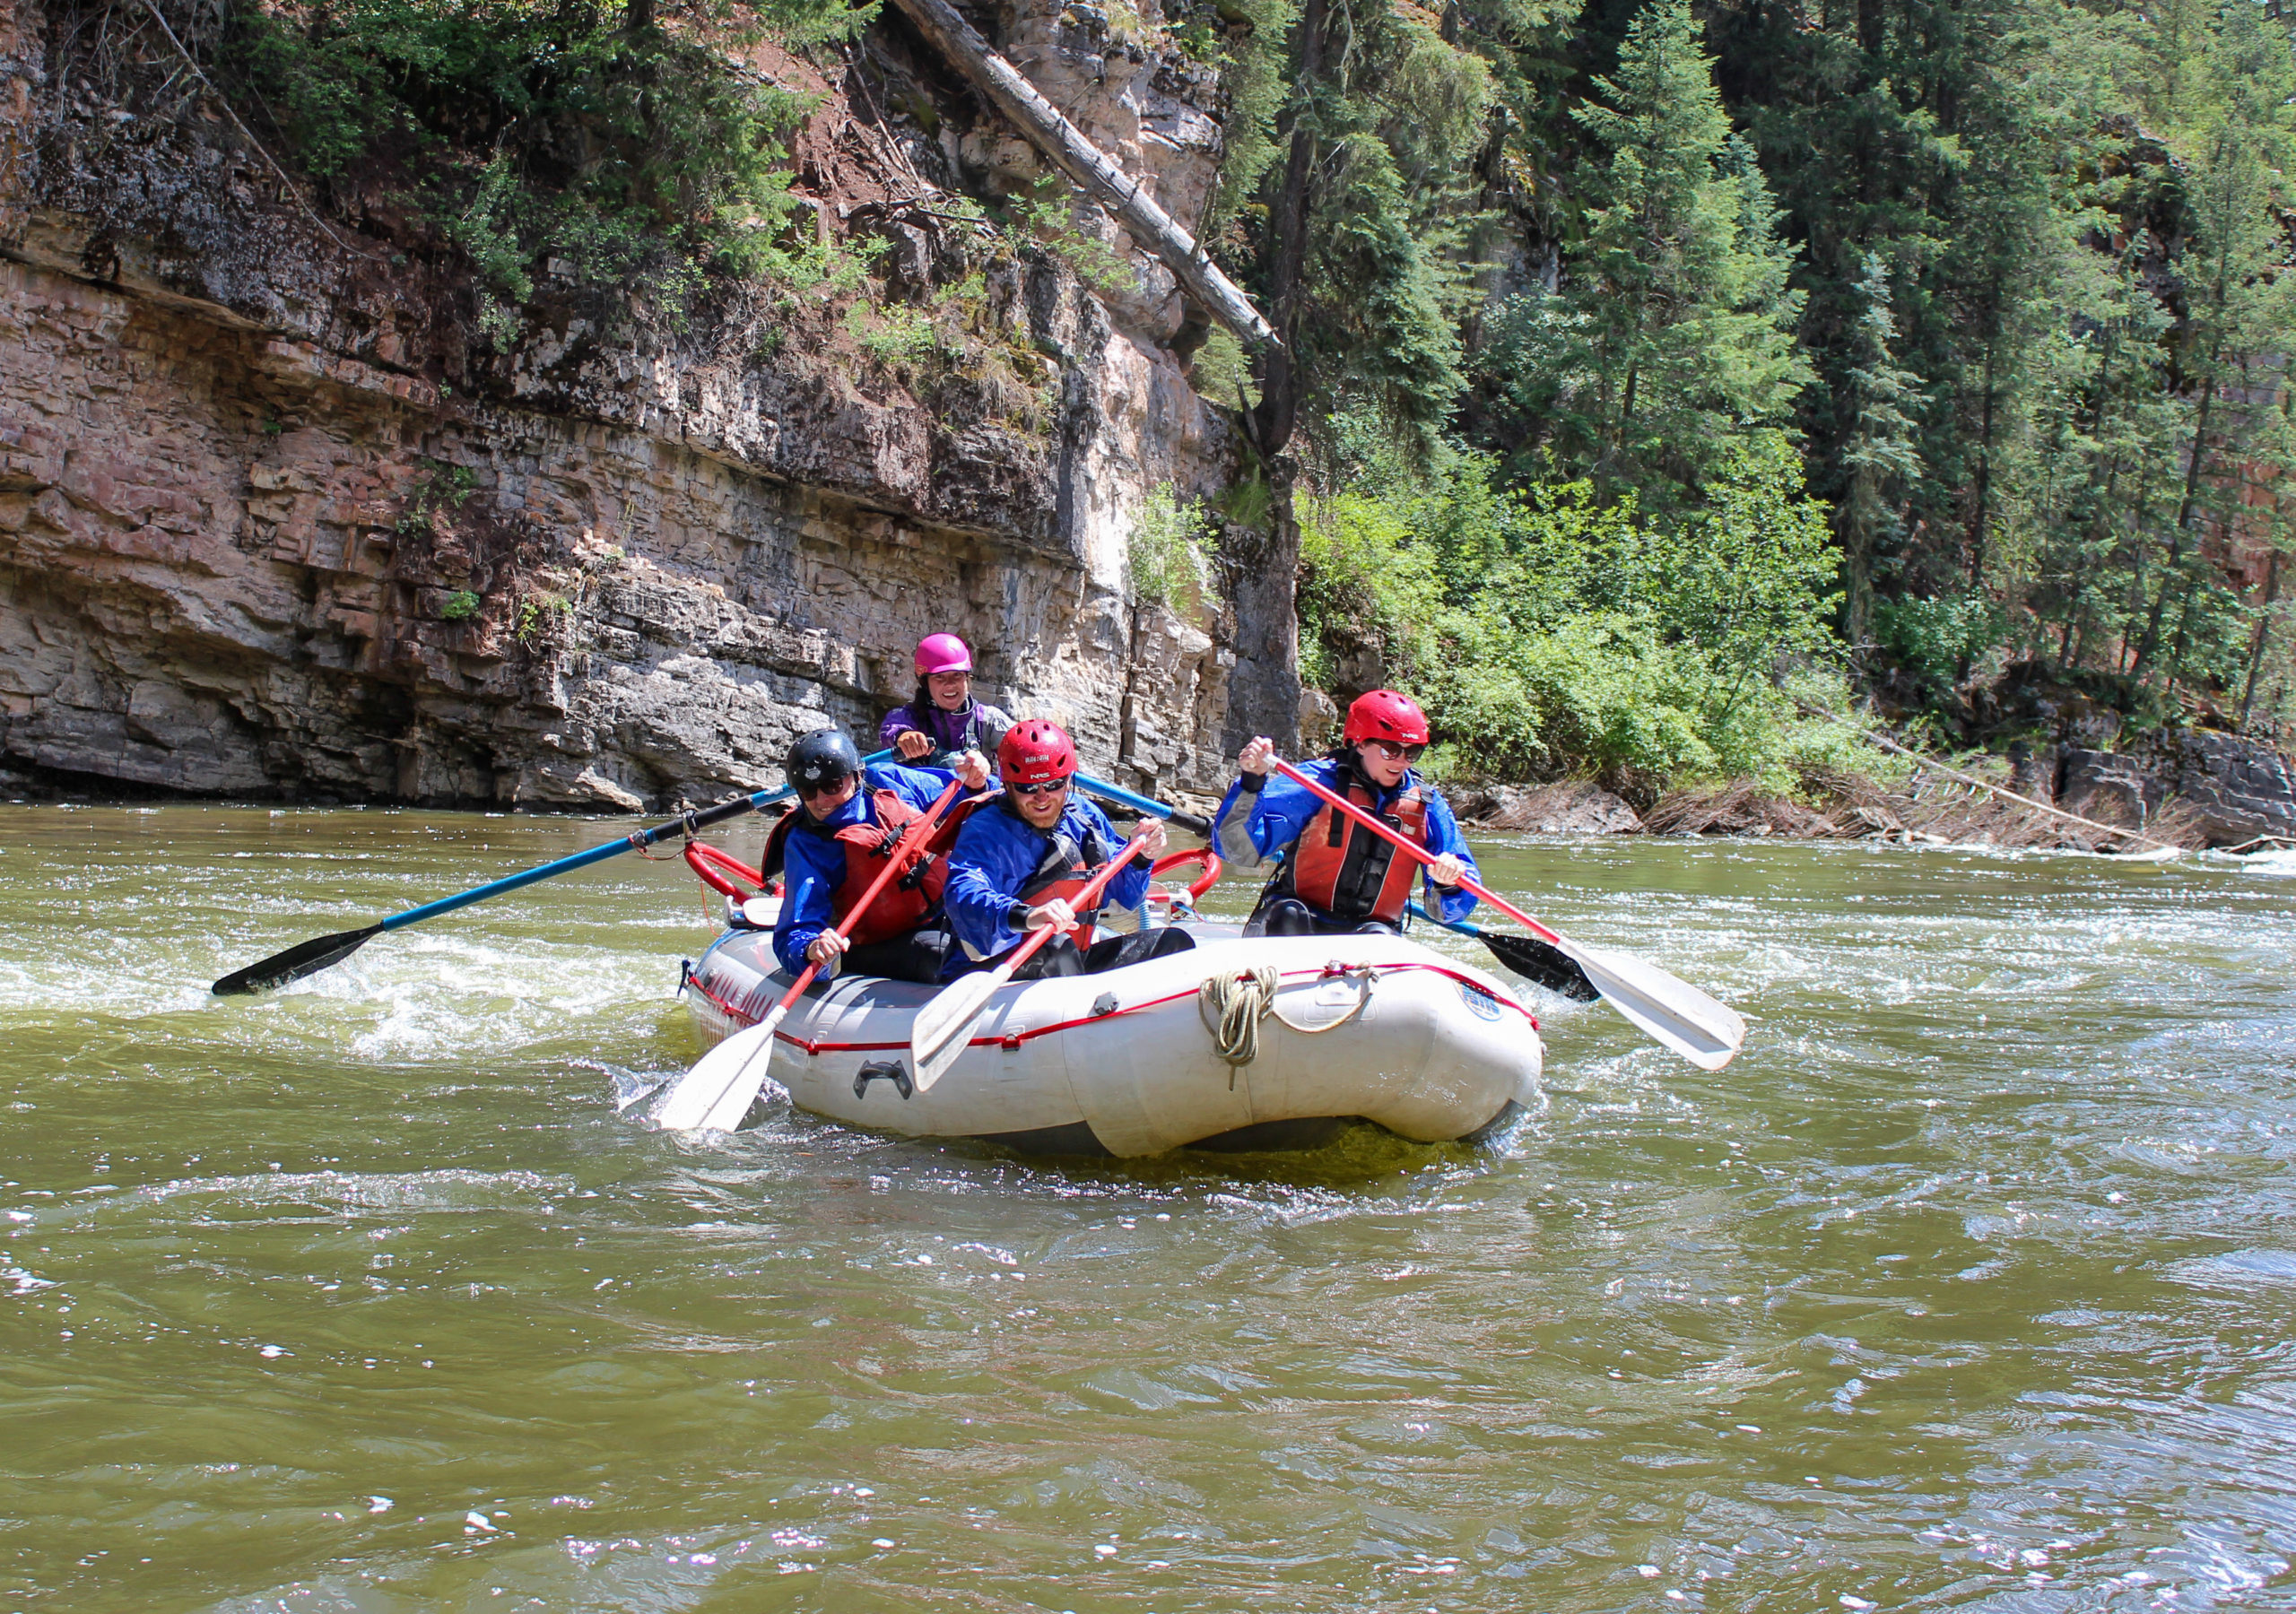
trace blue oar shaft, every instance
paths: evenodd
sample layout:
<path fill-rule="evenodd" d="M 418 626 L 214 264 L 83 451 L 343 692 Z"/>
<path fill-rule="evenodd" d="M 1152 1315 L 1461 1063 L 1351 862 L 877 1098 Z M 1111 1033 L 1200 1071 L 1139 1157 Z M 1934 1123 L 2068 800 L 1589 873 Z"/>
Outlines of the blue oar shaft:
<path fill-rule="evenodd" d="M 381 930 L 393 931 L 603 861 L 689 828 L 689 816 L 694 828 L 762 809 L 789 798 L 796 793 L 786 785 L 778 789 L 758 792 L 692 815 L 683 816 L 556 861 L 387 917 L 379 923 Z M 885 750 L 863 759 L 865 766 L 891 759 L 892 752 Z"/>
<path fill-rule="evenodd" d="M 1074 776 L 1075 784 L 1090 793 L 1130 807 L 1139 811 L 1161 818 L 1169 816 L 1176 811 L 1171 805 L 1161 803 L 1080 772 Z"/>
<path fill-rule="evenodd" d="M 1199 816 L 1183 811 L 1170 803 L 1161 803 L 1080 772 L 1074 776 L 1074 783 L 1084 791 L 1151 816 L 1170 820 L 1194 833 L 1210 835 L 1209 822 Z"/>
<path fill-rule="evenodd" d="M 1481 938 L 1483 933 L 1477 927 L 1469 924 L 1445 919 L 1429 911 L 1416 898 L 1407 901 L 1407 909 L 1413 916 L 1425 920 L 1448 931 L 1473 937 Z"/>

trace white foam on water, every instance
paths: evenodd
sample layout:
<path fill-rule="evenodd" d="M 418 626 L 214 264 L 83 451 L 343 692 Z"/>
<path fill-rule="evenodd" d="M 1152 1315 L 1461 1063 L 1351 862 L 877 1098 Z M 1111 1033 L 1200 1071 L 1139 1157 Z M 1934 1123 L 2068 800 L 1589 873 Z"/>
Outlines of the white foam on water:
<path fill-rule="evenodd" d="M 331 1171 L 263 1173 L 179 1179 L 135 1188 L 97 1202 L 34 1209 L 34 1221 L 41 1226 L 78 1225 L 165 1206 L 195 1209 L 201 1199 L 214 1200 L 213 1209 L 309 1209 L 344 1215 L 464 1214 L 506 1210 L 530 1212 L 537 1201 L 554 1201 L 574 1192 L 573 1179 L 517 1169 L 496 1172 L 444 1168 L 420 1173 L 364 1174 Z"/>
<path fill-rule="evenodd" d="M 2170 1280 L 2194 1286 L 2248 1291 L 2285 1289 L 2296 1285 L 2296 1251 L 2250 1248 L 2174 1263 L 2164 1272 Z"/>

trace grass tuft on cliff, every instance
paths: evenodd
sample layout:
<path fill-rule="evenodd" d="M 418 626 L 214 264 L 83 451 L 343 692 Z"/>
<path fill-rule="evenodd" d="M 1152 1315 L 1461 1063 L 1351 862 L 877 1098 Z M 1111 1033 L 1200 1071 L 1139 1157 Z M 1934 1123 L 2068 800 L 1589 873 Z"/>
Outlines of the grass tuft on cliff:
<path fill-rule="evenodd" d="M 772 0 L 752 6 L 712 0 L 658 14 L 651 0 L 319 0 L 314 4 L 274 0 L 236 9 L 222 64 L 310 174 L 375 186 L 467 254 L 484 282 L 480 320 L 499 347 L 511 341 L 541 276 L 640 289 L 673 324 L 713 272 L 757 276 L 778 267 L 790 213 L 786 140 L 813 103 L 762 80 L 728 54 L 765 36 L 795 45 L 849 36 L 873 14 L 833 0 Z"/>

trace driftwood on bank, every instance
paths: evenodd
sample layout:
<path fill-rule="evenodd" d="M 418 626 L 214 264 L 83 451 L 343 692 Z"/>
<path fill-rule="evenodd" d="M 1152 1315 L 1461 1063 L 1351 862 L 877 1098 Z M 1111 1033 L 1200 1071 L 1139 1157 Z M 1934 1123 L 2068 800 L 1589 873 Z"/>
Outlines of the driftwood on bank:
<path fill-rule="evenodd" d="M 1796 701 L 1807 711 L 1851 727 L 1872 744 L 1912 760 L 1923 768 L 2112 838 L 2129 840 L 2175 855 L 2183 849 L 2137 830 L 2106 824 L 2022 794 L 1922 755 L 1882 734 L 1856 725 L 1822 707 Z"/>
<path fill-rule="evenodd" d="M 1209 259 L 1194 238 L 1036 90 L 1018 70 L 990 46 L 946 0 L 897 0 L 897 4 L 932 44 L 1061 170 L 1109 209 L 1134 239 L 1162 262 L 1187 292 L 1238 337 L 1247 349 L 1281 345 L 1274 329 L 1242 292 Z"/>

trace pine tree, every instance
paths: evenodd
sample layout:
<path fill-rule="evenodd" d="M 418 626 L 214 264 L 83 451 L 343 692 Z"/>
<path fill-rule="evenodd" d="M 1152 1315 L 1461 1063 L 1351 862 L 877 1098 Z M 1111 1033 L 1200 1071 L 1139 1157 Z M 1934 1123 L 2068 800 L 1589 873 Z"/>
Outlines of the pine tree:
<path fill-rule="evenodd" d="M 2155 671 L 2173 601 L 2178 608 L 2165 669 L 2167 683 L 2176 682 L 2189 643 L 2192 611 L 2208 598 L 2209 568 L 2199 554 L 2203 522 L 2228 494 L 2227 476 L 2210 473 L 2238 460 L 2239 441 L 2254 429 L 2257 397 L 2245 388 L 2238 404 L 2226 397 L 2227 384 L 2248 355 L 2284 346 L 2291 333 L 2287 277 L 2274 273 L 2287 247 L 2280 216 L 2279 177 L 2295 152 L 2288 108 L 2296 82 L 2285 32 L 2266 30 L 2250 6 L 2235 3 L 2218 13 L 2201 74 L 2177 72 L 2162 81 L 2164 109 L 2191 119 L 2179 143 L 2190 155 L 2185 192 L 2195 235 L 2185 277 L 2189 335 L 2183 364 L 2198 394 L 2185 458 L 2184 482 L 2165 559 L 2129 666 L 2141 682 Z"/>
<path fill-rule="evenodd" d="M 1592 196 L 1582 242 L 1566 248 L 1560 288 L 1516 297 L 1496 318 L 1489 367 L 1533 444 L 1552 451 L 1566 473 L 1590 470 L 1608 494 L 1633 490 L 1646 509 L 1667 510 L 1683 503 L 1705 469 L 1746 429 L 1784 420 L 1809 374 L 1792 341 L 1802 295 L 1787 287 L 1793 256 L 1776 234 L 1777 210 L 1748 144 L 1732 133 L 1686 0 L 1650 0 L 1630 27 L 1615 75 L 1596 81 L 1604 101 L 1578 108 L 1575 117 L 1603 152 L 1603 166 L 1583 178 Z"/>
<path fill-rule="evenodd" d="M 1835 516 L 1845 584 L 1844 629 L 1852 646 L 1866 643 L 1871 624 L 1874 560 L 1883 541 L 1898 534 L 1900 521 L 1892 507 L 1892 495 L 1919 477 L 1923 466 L 1914 441 L 1916 424 L 1909 412 L 1926 401 L 1916 376 L 1898 364 L 1892 352 L 1897 339 L 1889 276 L 1880 254 L 1868 253 L 1858 291 L 1865 310 L 1857 321 L 1843 406 L 1852 426 L 1839 458 L 1848 473 L 1847 491 Z"/>
<path fill-rule="evenodd" d="M 1303 0 L 1288 51 L 1292 91 L 1274 121 L 1284 155 L 1260 180 L 1263 213 L 1248 277 L 1263 293 L 1285 346 L 1264 355 L 1251 435 L 1263 459 L 1284 453 L 1302 426 L 1315 438 L 1333 414 L 1366 415 L 1372 433 L 1420 461 L 1435 452 L 1465 378 L 1457 325 L 1472 288 L 1462 262 L 1474 158 L 1484 143 L 1492 88 L 1486 64 L 1401 9 L 1355 9 L 1326 0 Z M 1326 433 L 1316 446 L 1328 457 L 1335 446 Z"/>

